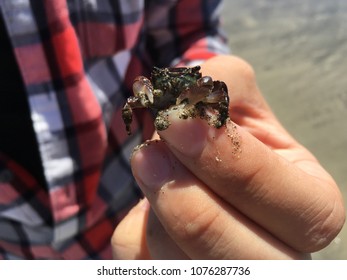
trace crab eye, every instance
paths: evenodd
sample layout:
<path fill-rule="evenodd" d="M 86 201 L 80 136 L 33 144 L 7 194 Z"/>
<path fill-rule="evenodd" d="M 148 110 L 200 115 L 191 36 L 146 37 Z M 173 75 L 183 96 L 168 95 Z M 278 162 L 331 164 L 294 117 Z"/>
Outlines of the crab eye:
<path fill-rule="evenodd" d="M 213 81 L 211 77 L 209 76 L 205 76 L 201 78 L 197 81 L 198 86 L 202 86 L 211 88 L 213 85 Z"/>

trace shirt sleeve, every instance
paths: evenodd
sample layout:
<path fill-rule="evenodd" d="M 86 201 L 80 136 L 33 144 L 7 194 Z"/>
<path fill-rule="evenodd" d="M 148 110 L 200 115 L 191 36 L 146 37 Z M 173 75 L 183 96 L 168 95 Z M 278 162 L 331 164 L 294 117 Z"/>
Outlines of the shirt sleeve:
<path fill-rule="evenodd" d="M 159 67 L 176 66 L 190 66 L 199 64 L 205 60 L 218 54 L 226 54 L 230 52 L 227 44 L 227 40 L 221 29 L 220 23 L 221 1 L 217 0 L 191 0 L 171 1 L 167 1 L 151 1 L 147 2 L 145 19 L 146 27 L 146 45 L 150 56 L 154 64 Z"/>

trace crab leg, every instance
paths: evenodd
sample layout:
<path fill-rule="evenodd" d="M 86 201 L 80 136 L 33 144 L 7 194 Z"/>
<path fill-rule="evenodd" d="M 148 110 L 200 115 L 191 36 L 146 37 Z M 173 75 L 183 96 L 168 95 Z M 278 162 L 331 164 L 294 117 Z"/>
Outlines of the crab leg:
<path fill-rule="evenodd" d="M 129 97 L 122 110 L 122 117 L 124 122 L 126 126 L 126 130 L 128 135 L 131 135 L 131 128 L 130 126 L 132 122 L 132 109 L 135 108 L 143 108 L 143 106 L 141 102 L 138 97 L 136 97 L 132 96 L 134 97 Z"/>

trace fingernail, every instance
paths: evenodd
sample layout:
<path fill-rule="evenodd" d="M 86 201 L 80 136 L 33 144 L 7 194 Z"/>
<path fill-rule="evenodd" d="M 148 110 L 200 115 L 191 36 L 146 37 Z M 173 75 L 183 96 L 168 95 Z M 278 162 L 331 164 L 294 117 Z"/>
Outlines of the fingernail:
<path fill-rule="evenodd" d="M 145 198 L 144 198 L 140 200 L 136 206 L 136 208 L 142 211 L 146 211 L 144 212 L 148 211 L 149 207 L 150 209 L 150 205 L 147 199 Z"/>
<path fill-rule="evenodd" d="M 189 119 L 181 119 L 177 113 L 174 112 L 169 115 L 170 126 L 167 129 L 162 131 L 158 131 L 158 134 L 170 145 L 183 154 L 190 157 L 196 157 L 200 155 L 207 143 L 209 137 L 213 137 L 213 135 L 208 135 L 214 132 L 212 128 L 207 124 L 207 122 L 199 118 Z"/>
<path fill-rule="evenodd" d="M 145 193 L 149 191 L 155 191 L 159 190 L 162 186 L 170 180 L 172 173 L 172 166 L 170 157 L 165 150 L 167 149 L 164 144 L 159 141 L 152 142 L 148 142 L 143 146 L 135 151 L 132 156 L 131 160 L 131 164 L 133 173 L 143 192 Z"/>

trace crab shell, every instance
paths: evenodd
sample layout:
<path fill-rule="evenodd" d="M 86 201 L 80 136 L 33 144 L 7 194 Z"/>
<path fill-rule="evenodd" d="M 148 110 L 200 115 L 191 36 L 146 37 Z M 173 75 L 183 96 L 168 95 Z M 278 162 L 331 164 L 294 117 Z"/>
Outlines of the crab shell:
<path fill-rule="evenodd" d="M 199 116 L 208 121 L 208 123 L 218 128 L 225 124 L 225 122 L 228 117 L 228 112 L 229 100 L 227 87 L 223 81 L 213 81 L 211 77 L 207 76 L 202 77 L 200 71 L 200 65 L 192 68 L 166 68 L 160 69 L 155 66 L 151 74 L 151 80 L 142 76 L 135 78 L 133 86 L 134 96 L 128 98 L 126 103 L 123 108 L 122 115 L 128 134 L 131 134 L 130 126 L 132 121 L 132 110 L 138 108 L 148 108 L 152 109 L 156 117 L 154 124 L 157 130 L 165 130 L 170 124 L 167 117 L 170 110 L 177 110 L 182 118 L 194 117 Z"/>

